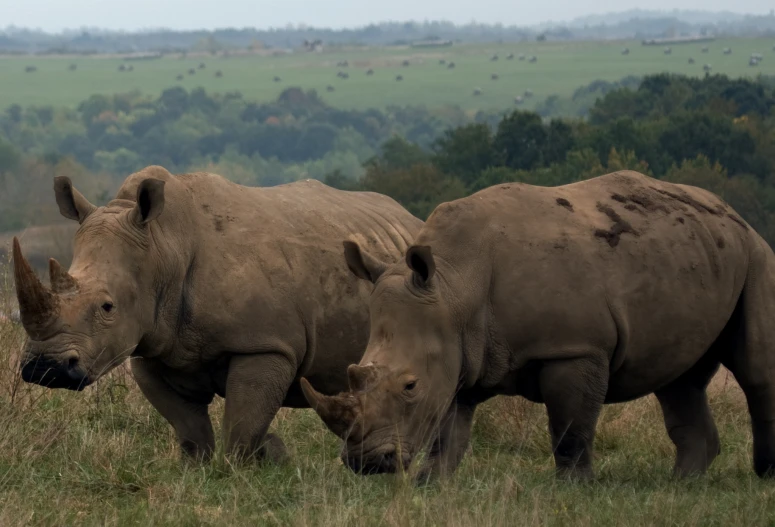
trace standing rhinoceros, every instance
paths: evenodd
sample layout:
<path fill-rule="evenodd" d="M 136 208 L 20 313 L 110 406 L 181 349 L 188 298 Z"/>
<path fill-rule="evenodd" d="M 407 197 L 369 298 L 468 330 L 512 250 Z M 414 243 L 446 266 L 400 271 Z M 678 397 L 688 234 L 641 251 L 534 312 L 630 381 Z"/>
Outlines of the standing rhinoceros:
<path fill-rule="evenodd" d="M 207 459 L 215 446 L 208 406 L 216 393 L 226 398 L 224 432 L 227 453 L 282 457 L 284 450 L 281 440 L 264 435 L 280 406 L 306 407 L 297 379 L 304 374 L 331 393 L 347 388 L 346 365 L 359 359 L 368 340 L 367 300 L 372 286 L 365 286 L 341 266 L 341 239 L 354 235 L 384 259 L 396 261 L 423 224 L 389 198 L 377 194 L 338 191 L 312 180 L 269 188 L 245 188 L 212 174 L 200 173 L 174 176 L 161 167 L 149 167 L 128 177 L 113 200 L 104 207 L 92 206 L 65 177 L 55 179 L 56 200 L 63 215 L 80 223 L 74 242 L 74 258 L 69 272 L 50 260 L 50 289 L 43 286 L 23 257 L 17 239 L 13 247 L 16 287 L 23 324 L 28 334 L 22 369 L 23 380 L 46 386 L 81 390 L 131 355 L 133 374 L 147 399 L 173 425 L 184 453 Z"/>
<path fill-rule="evenodd" d="M 377 284 L 370 300 L 370 341 L 361 362 L 348 368 L 352 392 L 324 397 L 302 379 L 304 394 L 331 430 L 347 439 L 343 459 L 354 470 L 389 473 L 407 465 L 420 449 L 430 445 L 429 460 L 420 476 L 454 471 L 466 450 L 475 406 L 496 394 L 519 395 L 546 405 L 558 473 L 587 479 L 592 476 L 592 450 L 597 418 L 603 404 L 621 402 L 655 393 L 661 404 L 668 432 L 677 449 L 676 474 L 703 473 L 719 452 L 719 441 L 704 389 L 721 363 L 733 372 L 746 394 L 753 423 L 755 472 L 763 476 L 775 467 L 775 257 L 767 243 L 718 197 L 697 188 L 666 183 L 632 172 L 620 172 L 553 189 L 520 184 L 499 185 L 436 208 L 400 264 L 382 264 L 356 243 L 346 243 L 345 256 L 352 272 Z"/>

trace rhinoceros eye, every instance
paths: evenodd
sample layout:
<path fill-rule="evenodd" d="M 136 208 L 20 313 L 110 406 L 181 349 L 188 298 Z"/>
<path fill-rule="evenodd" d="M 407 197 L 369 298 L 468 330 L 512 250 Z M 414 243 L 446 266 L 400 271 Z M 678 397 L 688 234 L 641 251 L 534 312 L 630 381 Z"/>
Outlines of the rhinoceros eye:
<path fill-rule="evenodd" d="M 102 308 L 105 313 L 109 313 L 113 310 L 114 306 L 112 302 L 107 302 L 101 305 Z"/>
<path fill-rule="evenodd" d="M 417 382 L 418 381 L 414 380 L 412 381 L 407 383 L 405 386 L 404 390 L 408 392 L 412 391 L 416 386 Z"/>

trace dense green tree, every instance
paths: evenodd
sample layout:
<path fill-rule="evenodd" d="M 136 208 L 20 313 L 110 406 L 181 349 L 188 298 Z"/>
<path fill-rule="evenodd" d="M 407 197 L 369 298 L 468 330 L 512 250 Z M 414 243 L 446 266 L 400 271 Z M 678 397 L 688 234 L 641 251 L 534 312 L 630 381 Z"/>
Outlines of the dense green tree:
<path fill-rule="evenodd" d="M 447 131 L 434 145 L 434 164 L 443 172 L 457 177 L 467 186 L 474 182 L 485 168 L 499 165 L 494 147 L 492 131 L 487 124 L 471 124 Z"/>

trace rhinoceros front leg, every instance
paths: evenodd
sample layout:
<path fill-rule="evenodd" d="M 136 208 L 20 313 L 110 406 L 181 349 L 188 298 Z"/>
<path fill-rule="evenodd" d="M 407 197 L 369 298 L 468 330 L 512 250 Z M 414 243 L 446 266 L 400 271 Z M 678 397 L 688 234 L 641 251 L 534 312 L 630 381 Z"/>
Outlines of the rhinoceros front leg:
<path fill-rule="evenodd" d="M 296 368 L 285 355 L 277 353 L 234 356 L 230 361 L 229 370 L 226 386 L 226 400 L 223 430 L 227 454 L 239 460 L 254 459 L 265 459 L 275 462 L 283 462 L 287 457 L 286 449 L 280 438 L 267 432 L 272 420 L 280 408 L 289 388 L 294 380 Z"/>
<path fill-rule="evenodd" d="M 464 456 L 469 444 L 476 405 L 465 405 L 453 403 L 439 430 L 438 435 L 432 444 L 426 464 L 421 470 L 417 477 L 418 484 L 423 484 L 437 477 L 445 477 L 452 474 L 456 469 Z"/>
<path fill-rule="evenodd" d="M 197 460 L 204 461 L 211 457 L 215 447 L 215 441 L 211 422 L 208 412 L 208 405 L 212 400 L 214 394 L 203 396 L 197 401 L 176 391 L 164 378 L 165 366 L 157 361 L 150 359 L 135 358 L 131 362 L 131 369 L 134 377 L 144 395 L 154 407 L 172 426 L 175 431 L 183 453 Z"/>
<path fill-rule="evenodd" d="M 593 478 L 592 461 L 595 429 L 608 387 L 608 363 L 603 357 L 589 357 L 566 360 L 554 360 L 545 362 L 542 366 L 539 379 L 541 392 L 548 413 L 551 438 L 558 476 L 574 479 L 588 480 Z"/>

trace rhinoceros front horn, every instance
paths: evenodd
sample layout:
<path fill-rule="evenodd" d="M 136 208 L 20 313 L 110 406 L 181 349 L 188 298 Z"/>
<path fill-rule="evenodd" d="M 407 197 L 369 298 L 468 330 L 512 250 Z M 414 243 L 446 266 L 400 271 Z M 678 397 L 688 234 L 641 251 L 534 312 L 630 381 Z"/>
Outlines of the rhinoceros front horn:
<path fill-rule="evenodd" d="M 58 298 L 41 283 L 22 253 L 18 239 L 14 236 L 13 245 L 14 279 L 22 324 L 28 332 L 34 333 L 47 327 L 56 316 L 58 312 Z"/>
<path fill-rule="evenodd" d="M 329 429 L 339 437 L 346 438 L 357 416 L 357 400 L 350 394 L 342 394 L 335 396 L 328 396 L 317 392 L 305 378 L 301 378 L 300 383 L 303 393 L 311 408 L 315 410 Z"/>

